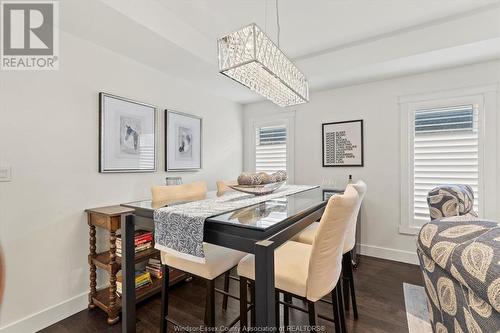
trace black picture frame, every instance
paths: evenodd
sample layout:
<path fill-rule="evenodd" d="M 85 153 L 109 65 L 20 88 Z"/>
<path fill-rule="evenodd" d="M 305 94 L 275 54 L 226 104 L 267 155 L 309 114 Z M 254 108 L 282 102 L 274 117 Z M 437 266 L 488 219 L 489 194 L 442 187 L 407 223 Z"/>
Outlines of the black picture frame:
<path fill-rule="evenodd" d="M 99 173 L 136 173 L 157 172 L 157 151 L 156 153 L 157 143 L 156 139 L 157 133 L 157 107 L 153 105 L 126 98 L 103 92 L 100 92 L 98 96 L 99 102 L 99 148 L 98 169 Z M 105 141 L 107 140 L 106 131 L 107 124 L 105 120 L 105 115 L 107 111 L 105 105 L 105 99 L 107 98 L 117 100 L 131 105 L 135 105 L 149 109 L 152 113 L 152 132 L 153 138 L 152 142 L 154 155 L 153 158 L 153 165 L 150 167 L 136 168 L 138 167 L 109 167 L 105 158 L 107 146 Z"/>
<path fill-rule="evenodd" d="M 191 172 L 201 170 L 203 167 L 203 118 L 192 114 L 177 111 L 169 109 L 164 109 L 164 129 L 165 133 L 164 144 L 165 171 L 170 172 Z M 171 166 L 169 158 L 169 153 L 170 145 L 173 141 L 172 133 L 169 129 L 170 123 L 169 124 L 170 115 L 176 115 L 174 116 L 189 118 L 196 121 L 199 121 L 199 142 L 196 143 L 199 145 L 199 153 L 198 160 L 198 164 L 185 167 Z"/>
<path fill-rule="evenodd" d="M 336 122 L 322 123 L 322 134 L 321 138 L 322 142 L 322 167 L 364 167 L 364 123 L 363 119 L 359 119 L 355 120 L 343 121 Z M 336 165 L 326 164 L 325 161 L 325 126 L 332 125 L 344 124 L 349 123 L 356 123 L 356 122 L 360 123 L 360 127 L 361 157 L 361 164 L 340 164 Z"/>

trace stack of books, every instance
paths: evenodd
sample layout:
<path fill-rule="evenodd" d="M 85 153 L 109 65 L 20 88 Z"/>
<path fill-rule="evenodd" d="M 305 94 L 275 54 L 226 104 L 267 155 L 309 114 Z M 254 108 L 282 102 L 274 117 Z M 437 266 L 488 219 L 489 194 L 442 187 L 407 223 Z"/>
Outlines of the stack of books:
<path fill-rule="evenodd" d="M 135 274 L 135 284 L 136 292 L 141 289 L 151 285 L 152 281 L 150 273 L 146 271 L 136 271 Z M 122 291 L 122 277 L 120 274 L 117 278 L 116 286 L 117 288 L 117 295 L 121 297 Z"/>
<path fill-rule="evenodd" d="M 160 259 L 152 258 L 150 258 L 145 268 L 147 272 L 149 272 L 151 275 L 152 276 L 158 279 L 161 279 L 162 277 L 161 267 L 161 263 Z"/>
<path fill-rule="evenodd" d="M 134 235 L 135 247 L 135 253 L 145 250 L 150 249 L 152 246 L 153 239 L 153 235 L 152 231 L 142 230 L 136 230 Z M 121 235 L 118 235 L 116 241 L 116 256 L 121 257 L 122 246 L 121 239 Z"/>

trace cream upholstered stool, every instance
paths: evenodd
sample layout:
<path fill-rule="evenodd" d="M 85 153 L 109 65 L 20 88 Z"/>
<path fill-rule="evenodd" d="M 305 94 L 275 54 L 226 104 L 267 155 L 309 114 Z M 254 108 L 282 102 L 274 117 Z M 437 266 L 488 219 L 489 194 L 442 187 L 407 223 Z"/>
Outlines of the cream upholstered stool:
<path fill-rule="evenodd" d="M 347 228 L 354 214 L 359 198 L 357 191 L 353 187 L 346 189 L 343 195 L 333 195 L 329 200 L 324 213 L 319 223 L 317 236 L 315 237 L 312 245 L 291 241 L 287 242 L 275 251 L 275 279 L 277 316 L 279 312 L 279 304 L 283 304 L 285 308 L 285 326 L 288 326 L 288 311 L 289 307 L 309 313 L 309 325 L 316 325 L 315 302 L 331 292 L 333 303 L 333 316 L 336 332 L 340 332 L 340 327 L 345 333 L 345 323 L 343 319 L 342 292 L 338 285 L 341 272 L 342 255 Z M 247 254 L 238 265 L 238 275 L 240 275 L 240 327 L 246 326 L 247 320 L 246 287 L 247 279 L 255 280 L 255 257 Z M 297 307 L 290 302 L 292 296 L 308 302 L 308 310 Z M 284 302 L 279 301 L 279 293 L 285 293 Z M 332 318 L 320 317 L 331 320 Z"/>
<path fill-rule="evenodd" d="M 153 186 L 151 189 L 152 197 L 152 201 L 156 203 L 161 202 L 187 201 L 192 200 L 198 200 L 202 199 L 206 197 L 207 189 L 207 185 L 205 181 L 201 181 L 191 183 L 179 185 L 169 185 Z"/>
<path fill-rule="evenodd" d="M 176 323 L 168 318 L 169 267 L 175 268 L 195 276 L 205 279 L 207 282 L 207 293 L 205 313 L 205 325 L 213 327 L 215 323 L 215 305 L 214 301 L 215 287 L 215 279 L 224 273 L 229 280 L 229 271 L 237 265 L 240 259 L 244 257 L 245 253 L 206 243 L 204 243 L 205 263 L 198 263 L 163 252 L 161 252 L 162 272 L 163 277 L 162 286 L 161 333 L 166 332 L 167 328 L 167 322 Z M 163 203 L 196 200 L 206 198 L 207 186 L 203 181 L 187 184 L 170 186 L 156 186 L 151 189 L 152 192 L 153 202 L 165 202 Z M 224 295 L 226 305 L 227 302 L 229 283 L 224 291 L 216 290 Z"/>
<path fill-rule="evenodd" d="M 215 279 L 220 276 L 228 272 L 237 265 L 240 260 L 245 256 L 245 253 L 230 249 L 207 243 L 204 243 L 205 263 L 200 263 L 189 260 L 161 252 L 162 272 L 163 276 L 162 287 L 161 333 L 167 332 L 167 321 L 177 326 L 183 326 L 168 318 L 169 267 L 171 267 L 188 273 L 206 280 L 206 294 L 205 317 L 204 322 L 207 327 L 215 327 L 215 292 L 217 291 L 226 296 L 228 294 L 215 288 Z M 238 318 L 228 326 L 232 326 L 240 319 Z"/>
<path fill-rule="evenodd" d="M 361 179 L 355 183 L 346 185 L 349 187 L 353 187 L 357 192 L 359 197 L 359 201 L 356 206 L 355 213 L 352 218 L 347 229 L 346 239 L 344 244 L 342 265 L 343 269 L 342 273 L 344 282 L 343 287 L 344 305 L 346 310 L 349 311 L 349 295 L 352 303 L 354 319 L 358 319 L 358 313 L 355 295 L 353 269 L 351 252 L 355 245 L 356 227 L 360 208 L 367 189 L 367 185 Z M 292 239 L 296 241 L 307 244 L 312 244 L 317 233 L 319 223 L 313 223 Z"/>
<path fill-rule="evenodd" d="M 217 191 L 217 195 L 220 196 L 227 192 L 228 191 L 233 190 L 228 186 L 231 185 L 236 185 L 238 184 L 236 180 L 232 180 L 234 181 L 217 181 L 216 184 Z"/>

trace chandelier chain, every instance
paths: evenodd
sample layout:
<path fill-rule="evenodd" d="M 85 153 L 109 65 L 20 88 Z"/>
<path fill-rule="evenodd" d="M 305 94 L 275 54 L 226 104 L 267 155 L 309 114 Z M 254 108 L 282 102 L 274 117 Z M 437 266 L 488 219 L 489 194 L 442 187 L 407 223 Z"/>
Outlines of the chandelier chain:
<path fill-rule="evenodd" d="M 280 28 L 279 15 L 279 11 L 278 0 L 275 1 L 276 7 L 276 12 L 277 30 L 277 43 L 278 49 L 280 46 Z"/>
<path fill-rule="evenodd" d="M 265 17 L 264 28 L 264 32 L 267 33 L 267 25 L 268 15 L 267 0 L 264 0 L 265 8 Z"/>

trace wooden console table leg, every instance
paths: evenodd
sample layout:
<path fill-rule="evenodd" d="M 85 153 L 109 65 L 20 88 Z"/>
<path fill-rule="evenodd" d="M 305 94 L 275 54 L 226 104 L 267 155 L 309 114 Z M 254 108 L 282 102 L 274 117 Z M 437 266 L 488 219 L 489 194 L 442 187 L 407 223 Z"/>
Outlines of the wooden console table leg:
<path fill-rule="evenodd" d="M 96 278 L 96 265 L 92 262 L 91 258 L 96 255 L 96 227 L 91 224 L 90 217 L 90 213 L 88 218 L 89 232 L 89 245 L 90 255 L 89 259 L 90 271 L 90 286 L 89 301 L 88 308 L 91 309 L 95 308 L 96 306 L 93 301 L 93 297 L 95 297 L 97 293 L 96 286 L 97 285 Z"/>
<path fill-rule="evenodd" d="M 109 250 L 110 260 L 109 264 L 112 268 L 110 273 L 109 302 L 109 309 L 107 322 L 111 325 L 117 323 L 119 319 L 116 304 L 117 295 L 116 292 L 116 270 L 113 268 L 116 267 L 116 231 L 110 229 L 110 238 L 109 236 L 110 244 L 110 252 Z"/>

